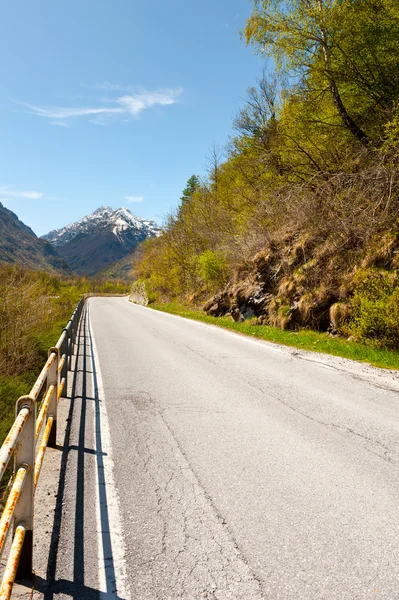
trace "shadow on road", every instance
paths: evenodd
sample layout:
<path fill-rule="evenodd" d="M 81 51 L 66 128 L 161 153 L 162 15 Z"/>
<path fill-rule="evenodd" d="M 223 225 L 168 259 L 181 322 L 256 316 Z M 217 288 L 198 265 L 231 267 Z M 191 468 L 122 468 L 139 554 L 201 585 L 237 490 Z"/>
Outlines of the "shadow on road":
<path fill-rule="evenodd" d="M 92 341 L 89 325 L 87 308 L 82 318 L 77 342 L 69 409 L 63 446 L 59 447 L 62 452 L 61 467 L 55 508 L 46 578 L 35 577 L 35 589 L 43 594 L 45 600 L 52 600 L 58 596 L 67 596 L 76 599 L 94 600 L 101 599 L 123 600 L 117 593 L 116 589 L 114 564 L 110 533 L 110 525 L 107 504 L 107 493 L 104 472 L 104 454 L 102 449 L 100 400 L 92 350 Z M 66 567 L 60 562 L 65 559 L 65 548 L 61 548 L 61 537 L 70 524 L 64 522 L 65 497 L 66 487 L 71 485 L 71 478 L 75 478 L 75 500 L 73 544 L 70 545 L 73 556 L 67 558 L 70 563 L 71 581 L 62 577 Z M 85 489 L 85 464 L 87 455 L 95 456 L 97 490 Z M 93 578 L 93 567 L 88 574 L 87 564 L 94 565 L 98 572 L 98 555 L 103 556 L 103 579 L 106 589 L 101 590 L 85 582 L 98 580 L 97 572 Z M 88 516 L 88 508 L 94 517 L 91 521 L 97 523 L 96 529 L 100 528 L 101 535 L 91 530 L 89 540 L 85 520 Z M 71 454 L 77 452 L 76 463 L 72 468 L 69 463 Z M 95 427 L 92 433 L 88 419 L 93 419 L 93 401 Z M 93 448 L 85 441 L 94 435 Z M 89 506 L 85 495 L 90 494 L 93 501 Z M 88 557 L 97 551 L 97 556 L 88 561 Z M 70 442 L 73 437 L 77 438 L 77 443 Z M 96 518 L 96 511 L 98 511 L 100 524 Z M 103 547 L 96 548 L 97 544 Z"/>

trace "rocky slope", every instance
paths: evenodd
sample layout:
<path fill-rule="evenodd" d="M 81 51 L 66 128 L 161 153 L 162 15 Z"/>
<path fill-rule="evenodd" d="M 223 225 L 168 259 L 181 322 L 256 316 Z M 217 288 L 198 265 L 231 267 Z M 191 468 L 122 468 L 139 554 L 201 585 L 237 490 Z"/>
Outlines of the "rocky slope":
<path fill-rule="evenodd" d="M 16 214 L 6 208 L 0 203 L 0 262 L 4 262 L 12 264 L 19 263 L 28 268 L 68 274 L 70 270 L 68 266 L 55 249 L 48 241 L 38 238 L 33 231 L 18 218 Z"/>
<path fill-rule="evenodd" d="M 396 288 L 399 263 L 399 234 L 397 230 L 386 232 L 372 238 L 366 246 L 353 247 L 343 244 L 340 237 L 332 235 L 323 241 L 307 233 L 283 236 L 279 239 L 272 240 L 245 265 L 238 266 L 226 286 L 206 302 L 204 308 L 206 313 L 213 316 L 231 315 L 235 321 L 256 317 L 258 323 L 293 330 L 308 328 L 336 333 L 351 315 L 353 304 L 359 307 L 361 296 L 353 303 L 353 297 L 357 289 L 366 294 L 373 327 L 377 332 L 382 327 L 377 318 L 389 301 L 391 295 Z M 375 299 L 383 303 L 374 307 L 370 303 Z M 394 333 L 391 326 L 390 336 Z"/>
<path fill-rule="evenodd" d="M 77 274 L 90 276 L 95 275 L 106 269 L 113 264 L 129 255 L 139 243 L 150 237 L 158 236 L 162 232 L 154 221 L 145 220 L 135 216 L 125 207 L 115 210 L 108 206 L 103 206 L 79 221 L 60 229 L 51 231 L 43 237 L 55 247 L 57 251 Z"/>

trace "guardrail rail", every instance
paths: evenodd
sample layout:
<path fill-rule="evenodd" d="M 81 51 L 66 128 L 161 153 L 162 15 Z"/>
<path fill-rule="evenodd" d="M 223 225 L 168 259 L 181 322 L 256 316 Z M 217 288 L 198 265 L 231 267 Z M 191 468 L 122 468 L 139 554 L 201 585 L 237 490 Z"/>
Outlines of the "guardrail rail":
<path fill-rule="evenodd" d="M 48 358 L 39 376 L 28 395 L 19 398 L 16 404 L 16 415 L 15 420 L 0 450 L 0 483 L 10 461 L 14 455 L 14 473 L 9 483 L 9 492 L 0 519 L 0 558 L 4 549 L 9 532 L 13 530 L 13 537 L 0 589 L 0 600 L 6 600 L 10 598 L 15 579 L 24 579 L 31 578 L 33 574 L 33 552 L 34 504 L 35 492 L 46 448 L 56 446 L 57 422 L 57 408 L 60 397 L 67 395 L 68 383 L 68 376 L 77 335 L 78 327 L 85 300 L 81 298 L 55 346 L 49 349 Z M 45 383 L 46 387 L 38 416 L 37 411 L 38 399 Z"/>

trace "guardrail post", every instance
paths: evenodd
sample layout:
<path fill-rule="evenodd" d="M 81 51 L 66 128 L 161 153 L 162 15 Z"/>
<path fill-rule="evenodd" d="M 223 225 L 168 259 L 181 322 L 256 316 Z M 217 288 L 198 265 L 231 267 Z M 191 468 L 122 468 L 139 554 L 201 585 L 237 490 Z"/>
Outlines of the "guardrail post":
<path fill-rule="evenodd" d="M 33 574 L 32 569 L 33 545 L 34 496 L 34 483 L 35 449 L 36 439 L 35 435 L 36 419 L 36 401 L 28 396 L 23 396 L 16 402 L 16 417 L 21 409 L 26 407 L 30 409 L 30 414 L 21 433 L 21 436 L 16 448 L 14 458 L 14 472 L 15 474 L 20 466 L 27 466 L 27 472 L 24 485 L 14 512 L 14 535 L 20 521 L 26 523 L 26 533 L 23 544 L 18 567 L 17 574 L 17 579 L 31 578 Z"/>
<path fill-rule="evenodd" d="M 67 397 L 68 389 L 68 366 L 69 361 L 68 352 L 68 342 L 67 331 L 68 330 L 64 329 L 65 335 L 62 343 L 60 349 L 60 357 L 65 355 L 65 359 L 60 375 L 60 380 L 64 379 L 65 381 L 61 396 L 63 397 Z"/>
<path fill-rule="evenodd" d="M 48 442 L 48 447 L 56 447 L 57 422 L 58 388 L 60 380 L 59 377 L 58 364 L 59 366 L 59 349 L 56 347 L 54 347 L 49 349 L 48 353 L 49 357 L 52 353 L 56 353 L 56 359 L 53 363 L 49 369 L 47 376 L 47 389 L 52 385 L 54 385 L 54 391 L 52 395 L 51 400 L 49 404 L 48 415 L 53 417 L 53 423 L 51 431 Z"/>
<path fill-rule="evenodd" d="M 68 365 L 68 369 L 71 370 L 73 349 L 72 336 L 72 321 L 70 320 L 67 325 L 67 355 L 68 359 L 67 361 Z"/>
<path fill-rule="evenodd" d="M 75 310 L 71 317 L 71 326 L 70 330 L 71 338 L 71 358 L 75 353 L 75 320 L 76 308 Z"/>
<path fill-rule="evenodd" d="M 74 344 L 76 344 L 77 332 L 78 328 L 79 314 L 79 308 L 77 307 L 74 313 L 73 318 L 74 325 L 73 330 L 73 338 Z"/>

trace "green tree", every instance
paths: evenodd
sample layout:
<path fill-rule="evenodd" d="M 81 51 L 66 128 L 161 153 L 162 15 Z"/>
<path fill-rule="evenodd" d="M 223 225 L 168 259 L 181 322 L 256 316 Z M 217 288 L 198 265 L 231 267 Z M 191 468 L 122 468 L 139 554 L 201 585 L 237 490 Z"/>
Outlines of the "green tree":
<path fill-rule="evenodd" d="M 315 95 L 321 96 L 328 90 L 343 124 L 361 143 L 368 144 L 371 138 L 366 132 L 367 116 L 375 118 L 375 110 L 385 111 L 392 108 L 397 100 L 399 61 L 397 42 L 399 31 L 399 10 L 394 0 L 254 0 L 254 10 L 246 25 L 245 32 L 247 43 L 253 43 L 261 52 L 273 57 L 279 70 L 295 76 L 300 85 L 311 85 Z"/>
<path fill-rule="evenodd" d="M 181 198 L 182 205 L 183 205 L 191 200 L 195 192 L 199 189 L 200 185 L 200 180 L 198 176 L 194 174 L 188 179 L 186 186 L 183 191 L 183 194 Z"/>

